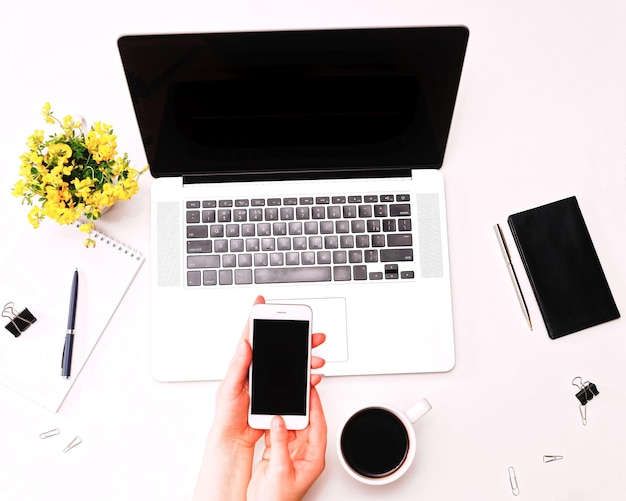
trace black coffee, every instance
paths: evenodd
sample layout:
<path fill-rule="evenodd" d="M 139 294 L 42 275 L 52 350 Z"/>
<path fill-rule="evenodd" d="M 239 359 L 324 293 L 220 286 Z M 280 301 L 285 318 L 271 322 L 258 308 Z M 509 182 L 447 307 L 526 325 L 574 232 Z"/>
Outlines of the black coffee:
<path fill-rule="evenodd" d="M 401 467 L 408 453 L 409 441 L 408 434 L 402 421 L 392 413 L 383 409 L 374 407 L 361 410 L 351 417 L 345 426 L 341 436 L 341 449 L 344 459 L 355 471 L 364 476 L 376 478 L 386 476 L 391 474 Z"/>

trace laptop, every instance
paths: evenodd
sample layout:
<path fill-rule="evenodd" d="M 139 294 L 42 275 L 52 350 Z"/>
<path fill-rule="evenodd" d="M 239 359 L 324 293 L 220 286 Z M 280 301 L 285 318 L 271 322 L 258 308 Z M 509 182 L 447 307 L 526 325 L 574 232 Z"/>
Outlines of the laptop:
<path fill-rule="evenodd" d="M 254 299 L 263 294 L 267 302 L 308 304 L 313 310 L 313 330 L 327 334 L 327 341 L 314 352 L 327 360 L 321 372 L 328 376 L 451 371 L 455 361 L 444 185 L 441 170 L 469 34 L 464 26 L 133 35 L 120 37 L 118 45 L 143 144 L 154 180 L 151 189 L 151 352 L 153 377 L 160 381 L 220 380 L 224 376 Z"/>

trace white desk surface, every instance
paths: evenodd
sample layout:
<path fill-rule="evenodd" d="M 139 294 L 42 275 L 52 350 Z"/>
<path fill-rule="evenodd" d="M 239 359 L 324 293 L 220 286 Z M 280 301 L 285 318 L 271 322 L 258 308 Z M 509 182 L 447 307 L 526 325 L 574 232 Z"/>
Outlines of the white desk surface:
<path fill-rule="evenodd" d="M 447 374 L 329 378 L 319 386 L 329 426 L 326 470 L 306 498 L 312 500 L 357 499 L 500 500 L 513 498 L 506 468 L 515 467 L 522 500 L 582 500 L 623 498 L 626 460 L 626 328 L 622 319 L 553 341 L 548 338 L 517 252 L 513 256 L 535 325 L 533 332 L 526 327 L 491 226 L 497 222 L 505 226 L 509 214 L 576 194 L 619 309 L 626 315 L 626 4 L 621 0 L 571 1 L 425 0 L 319 0 L 312 2 L 226 0 L 174 2 L 120 1 L 93 4 L 71 0 L 67 2 L 10 2 L 1 8 L 0 149 L 0 218 L 13 218 L 16 229 L 26 224 L 19 201 L 10 196 L 26 137 L 42 126 L 39 110 L 49 100 L 59 115 L 76 114 L 113 124 L 119 137 L 119 151 L 127 151 L 137 166 L 146 164 L 115 42 L 120 34 L 154 32 L 255 30 L 333 27 L 464 24 L 470 28 L 470 40 L 443 170 L 446 182 L 457 365 Z M 191 497 L 213 411 L 216 383 L 160 384 L 151 379 L 149 367 L 149 256 L 58 414 L 48 414 L 0 386 L 0 498 L 4 500 L 185 500 Z M 338 423 L 352 409 L 377 399 L 402 408 L 421 396 L 429 397 L 434 410 L 416 425 L 419 451 L 411 471 L 394 485 L 376 488 L 359 485 L 341 470 L 334 448 Z M 141 194 L 107 214 L 105 228 L 147 253 L 149 249 L 149 176 L 143 177 Z M 572 380 L 576 375 L 596 383 L 601 394 L 588 405 L 588 426 L 582 426 Z M 63 435 L 43 442 L 38 437 L 40 432 L 59 426 Z M 77 434 L 84 442 L 68 454 L 60 450 Z M 543 464 L 543 454 L 564 455 L 563 461 Z"/>

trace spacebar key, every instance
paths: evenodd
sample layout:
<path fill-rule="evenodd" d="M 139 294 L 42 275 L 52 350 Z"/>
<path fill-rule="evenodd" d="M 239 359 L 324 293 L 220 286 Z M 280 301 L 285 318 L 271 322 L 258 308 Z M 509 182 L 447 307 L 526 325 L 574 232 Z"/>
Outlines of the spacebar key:
<path fill-rule="evenodd" d="M 320 282 L 331 281 L 331 267 L 304 267 L 300 268 L 259 268 L 255 269 L 255 284 L 280 283 L 313 282 Z"/>

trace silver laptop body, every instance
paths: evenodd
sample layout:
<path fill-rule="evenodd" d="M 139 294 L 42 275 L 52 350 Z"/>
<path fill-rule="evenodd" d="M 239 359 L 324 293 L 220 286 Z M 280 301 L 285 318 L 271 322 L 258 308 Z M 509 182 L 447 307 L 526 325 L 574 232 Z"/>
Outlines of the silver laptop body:
<path fill-rule="evenodd" d="M 444 189 L 441 168 L 469 33 L 465 27 L 433 27 L 124 36 L 117 42 L 154 181 L 151 194 L 151 327 L 153 376 L 160 381 L 221 380 L 256 295 L 264 295 L 267 301 L 305 303 L 313 308 L 313 331 L 327 333 L 327 342 L 315 351 L 328 361 L 322 372 L 331 375 L 439 372 L 451 370 L 455 364 Z"/>

